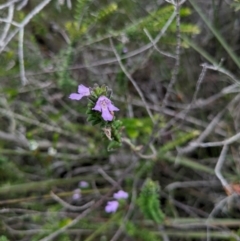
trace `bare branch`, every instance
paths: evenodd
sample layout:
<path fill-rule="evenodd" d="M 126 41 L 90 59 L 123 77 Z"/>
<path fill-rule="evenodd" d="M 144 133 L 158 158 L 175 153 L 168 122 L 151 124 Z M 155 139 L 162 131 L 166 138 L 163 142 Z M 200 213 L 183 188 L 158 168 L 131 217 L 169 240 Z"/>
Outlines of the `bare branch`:
<path fill-rule="evenodd" d="M 221 169 L 225 160 L 227 153 L 228 149 L 228 145 L 224 145 L 223 147 L 220 155 L 215 168 L 215 173 L 217 177 L 218 177 L 221 182 L 223 187 L 224 187 L 225 190 L 228 190 L 229 189 L 229 185 L 223 176 L 222 177 Z"/>
<path fill-rule="evenodd" d="M 92 201 L 91 201 L 81 206 L 75 206 L 71 205 L 63 200 L 55 194 L 52 192 L 51 191 L 51 195 L 53 199 L 59 203 L 64 207 L 72 211 L 81 211 L 85 209 L 90 207 L 91 206 L 96 202 Z"/>
<path fill-rule="evenodd" d="M 122 70 L 127 77 L 130 81 L 137 91 L 144 104 L 148 114 L 150 117 L 153 123 L 155 122 L 155 121 L 152 114 L 151 110 L 150 110 L 143 94 L 141 90 L 138 86 L 136 82 L 132 77 L 128 71 L 126 69 L 121 60 L 121 59 L 118 54 L 114 46 L 111 38 L 110 37 L 110 41 L 112 49 L 115 55 Z"/>
<path fill-rule="evenodd" d="M 28 81 L 25 75 L 24 58 L 23 44 L 24 32 L 24 28 L 21 28 L 19 32 L 19 36 L 18 49 L 19 60 L 20 70 L 20 74 L 22 85 L 26 85 L 26 84 Z"/>
<path fill-rule="evenodd" d="M 2 46 L 10 28 L 14 13 L 14 6 L 13 4 L 9 6 L 8 11 L 8 17 L 6 19 L 6 23 L 0 38 L 0 46 Z"/>

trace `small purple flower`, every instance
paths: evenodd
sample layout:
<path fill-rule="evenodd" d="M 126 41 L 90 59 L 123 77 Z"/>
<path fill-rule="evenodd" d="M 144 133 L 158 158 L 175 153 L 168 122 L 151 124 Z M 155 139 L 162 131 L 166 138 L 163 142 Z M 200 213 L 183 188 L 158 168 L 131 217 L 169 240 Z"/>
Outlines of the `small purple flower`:
<path fill-rule="evenodd" d="M 98 99 L 96 104 L 94 108 L 91 109 L 101 112 L 102 112 L 102 118 L 106 121 L 112 121 L 114 116 L 112 112 L 115 111 L 119 111 L 119 109 L 112 104 L 110 100 L 106 97 L 104 96 L 100 96 Z"/>
<path fill-rule="evenodd" d="M 105 208 L 105 212 L 110 213 L 115 213 L 117 210 L 119 205 L 118 201 L 109 201 L 108 200 L 107 205 Z"/>
<path fill-rule="evenodd" d="M 68 97 L 71 99 L 75 100 L 79 100 L 84 96 L 89 96 L 90 94 L 90 89 L 81 84 L 81 85 L 78 86 L 78 95 L 77 93 L 73 93 Z"/>
<path fill-rule="evenodd" d="M 116 193 L 114 193 L 113 197 L 116 199 L 127 199 L 129 195 L 128 194 L 128 193 L 122 190 L 120 190 Z"/>
<path fill-rule="evenodd" d="M 74 194 L 72 195 L 72 199 L 75 200 L 79 200 L 81 197 L 81 190 L 80 189 L 76 189 L 75 191 L 74 189 Z"/>
<path fill-rule="evenodd" d="M 125 46 L 122 50 L 122 53 L 125 54 L 128 52 L 128 48 L 126 47 Z"/>
<path fill-rule="evenodd" d="M 89 183 L 85 181 L 80 181 L 79 183 L 79 187 L 84 188 L 88 188 L 89 187 Z"/>

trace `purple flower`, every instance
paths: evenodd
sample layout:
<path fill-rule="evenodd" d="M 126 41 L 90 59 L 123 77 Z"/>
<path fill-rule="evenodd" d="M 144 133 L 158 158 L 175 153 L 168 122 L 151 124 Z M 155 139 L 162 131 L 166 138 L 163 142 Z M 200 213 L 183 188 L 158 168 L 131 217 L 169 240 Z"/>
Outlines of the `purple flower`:
<path fill-rule="evenodd" d="M 105 211 L 108 213 L 115 213 L 117 210 L 119 205 L 118 201 L 108 201 L 107 204 L 106 208 L 105 206 Z"/>
<path fill-rule="evenodd" d="M 80 189 L 76 189 L 75 191 L 74 189 L 74 194 L 72 195 L 72 199 L 75 200 L 79 200 L 81 197 L 81 190 Z"/>
<path fill-rule="evenodd" d="M 77 93 L 73 93 L 68 97 L 71 99 L 75 100 L 79 100 L 84 96 L 89 96 L 90 94 L 90 89 L 81 84 L 81 85 L 78 86 L 78 95 Z"/>
<path fill-rule="evenodd" d="M 129 195 L 128 194 L 128 193 L 122 190 L 120 190 L 116 193 L 114 193 L 113 197 L 116 199 L 127 199 Z"/>
<path fill-rule="evenodd" d="M 119 111 L 119 109 L 112 104 L 110 100 L 106 97 L 104 96 L 100 96 L 98 99 L 96 104 L 94 108 L 91 109 L 101 112 L 102 112 L 102 118 L 106 121 L 112 121 L 114 116 L 113 111 Z"/>
<path fill-rule="evenodd" d="M 89 183 L 85 181 L 80 181 L 79 183 L 79 187 L 84 188 L 88 188 L 89 187 Z"/>

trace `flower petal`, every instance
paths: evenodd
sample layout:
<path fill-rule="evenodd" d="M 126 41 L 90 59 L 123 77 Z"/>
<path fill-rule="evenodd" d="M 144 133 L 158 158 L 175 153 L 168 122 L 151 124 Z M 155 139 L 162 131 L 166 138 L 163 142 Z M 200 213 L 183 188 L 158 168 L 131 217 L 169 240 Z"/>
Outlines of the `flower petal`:
<path fill-rule="evenodd" d="M 110 112 L 114 111 L 118 111 L 119 109 L 112 104 L 110 99 L 109 99 L 105 96 L 100 96 L 98 99 L 94 108 L 91 109 L 97 111 L 102 112 L 102 118 L 106 121 L 112 121 L 114 117 L 114 115 Z"/>
<path fill-rule="evenodd" d="M 92 108 L 92 110 L 96 110 L 97 111 L 102 112 L 101 105 L 97 103 L 96 104 L 94 108 Z"/>
<path fill-rule="evenodd" d="M 118 111 L 120 110 L 111 103 L 109 104 L 108 105 L 108 109 L 111 111 Z"/>
<path fill-rule="evenodd" d="M 68 97 L 71 99 L 76 100 L 80 100 L 83 96 L 83 95 L 75 93 L 73 93 Z"/>
<path fill-rule="evenodd" d="M 79 187 L 82 188 L 88 188 L 89 187 L 89 183 L 85 181 L 80 181 L 79 183 Z"/>
<path fill-rule="evenodd" d="M 81 198 L 81 190 L 80 189 L 76 189 L 75 191 L 74 189 L 74 195 L 73 193 L 72 198 L 73 200 L 77 200 Z"/>
<path fill-rule="evenodd" d="M 102 118 L 106 121 L 112 121 L 113 120 L 113 116 L 109 111 L 108 109 L 102 109 Z"/>
<path fill-rule="evenodd" d="M 100 96 L 98 99 L 99 102 L 105 100 L 105 101 L 109 101 L 109 99 L 105 96 Z"/>
<path fill-rule="evenodd" d="M 128 194 L 128 193 L 122 190 L 120 190 L 116 193 L 114 193 L 113 197 L 116 199 L 127 199 L 129 195 Z"/>
<path fill-rule="evenodd" d="M 90 94 L 90 89 L 87 87 L 81 84 L 81 85 L 78 86 L 78 93 L 83 95 L 84 96 L 89 96 Z"/>
<path fill-rule="evenodd" d="M 99 97 L 94 108 L 92 108 L 92 110 L 96 110 L 97 111 L 102 112 L 101 99 L 101 97 Z"/>
<path fill-rule="evenodd" d="M 105 209 L 106 212 L 108 213 L 112 213 L 117 211 L 119 205 L 118 201 L 109 201 L 106 206 Z"/>

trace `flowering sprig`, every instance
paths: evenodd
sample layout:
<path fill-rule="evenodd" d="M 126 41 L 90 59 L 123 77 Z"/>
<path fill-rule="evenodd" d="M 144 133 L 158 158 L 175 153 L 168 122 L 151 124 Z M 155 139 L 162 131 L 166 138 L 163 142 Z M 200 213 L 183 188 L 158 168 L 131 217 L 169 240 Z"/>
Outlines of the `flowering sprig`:
<path fill-rule="evenodd" d="M 74 93 L 70 94 L 69 98 L 73 100 L 81 100 L 84 96 L 88 97 L 89 102 L 88 102 L 86 114 L 87 114 L 87 121 L 94 125 L 99 124 L 102 130 L 103 135 L 110 141 L 108 147 L 108 152 L 116 148 L 121 146 L 121 139 L 122 121 L 115 119 L 114 111 L 120 111 L 116 106 L 114 106 L 111 100 L 112 90 L 108 88 L 108 87 L 104 85 L 100 87 L 100 86 L 96 85 L 92 88 L 87 87 L 82 84 L 78 86 L 78 93 Z"/>

